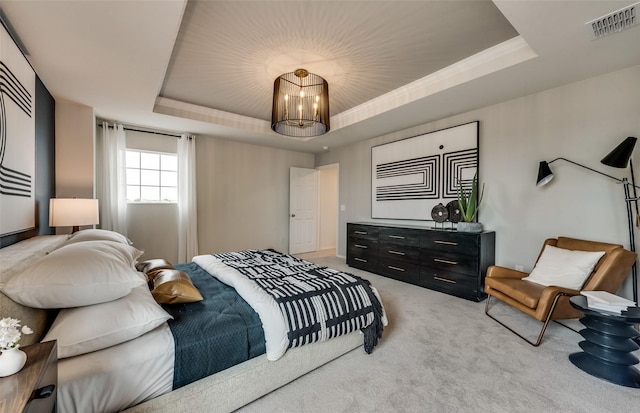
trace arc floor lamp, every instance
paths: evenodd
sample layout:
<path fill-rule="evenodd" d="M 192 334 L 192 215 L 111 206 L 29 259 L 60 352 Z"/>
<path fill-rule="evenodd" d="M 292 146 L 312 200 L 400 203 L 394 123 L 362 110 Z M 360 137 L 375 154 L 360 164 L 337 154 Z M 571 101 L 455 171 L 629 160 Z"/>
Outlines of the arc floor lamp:
<path fill-rule="evenodd" d="M 631 183 L 626 177 L 621 179 L 607 174 L 565 158 L 560 157 L 548 162 L 544 161 L 540 162 L 538 171 L 537 186 L 543 186 L 553 179 L 553 173 L 548 165 L 559 160 L 563 160 L 570 163 L 607 177 L 623 185 L 627 214 L 630 245 L 630 251 L 636 252 L 635 244 L 634 221 L 632 209 L 632 204 L 635 204 L 636 220 L 640 218 L 640 214 L 638 210 L 638 203 L 637 188 L 635 181 L 631 157 L 637 138 L 633 137 L 628 137 L 601 160 L 601 164 L 617 168 L 625 168 L 630 167 Z M 634 262 L 632 269 L 632 282 L 633 300 L 639 306 L 638 297 L 637 265 Z M 633 197 L 631 194 L 631 189 L 633 192 Z"/>

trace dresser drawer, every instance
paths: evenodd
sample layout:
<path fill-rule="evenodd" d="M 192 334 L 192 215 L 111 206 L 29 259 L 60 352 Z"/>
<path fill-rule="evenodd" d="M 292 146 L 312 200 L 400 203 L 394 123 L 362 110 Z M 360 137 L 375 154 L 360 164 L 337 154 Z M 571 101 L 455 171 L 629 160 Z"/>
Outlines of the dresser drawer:
<path fill-rule="evenodd" d="M 347 265 L 356 268 L 371 272 L 376 272 L 377 274 L 378 261 L 377 257 L 372 258 L 370 257 L 360 257 L 351 255 L 347 257 Z"/>
<path fill-rule="evenodd" d="M 483 294 L 480 283 L 478 278 L 470 277 L 455 273 L 440 270 L 436 268 L 427 267 L 423 267 L 420 272 L 419 277 L 419 284 L 428 288 L 466 298 L 470 298 L 478 301 Z"/>
<path fill-rule="evenodd" d="M 378 254 L 381 259 L 388 259 L 401 261 L 406 262 L 415 263 L 419 263 L 420 259 L 420 250 L 418 246 L 410 246 L 391 244 L 381 244 L 378 248 Z"/>
<path fill-rule="evenodd" d="M 397 260 L 380 258 L 378 261 L 377 274 L 412 283 L 418 283 L 420 268 L 418 264 L 409 263 Z"/>
<path fill-rule="evenodd" d="M 377 255 L 378 248 L 378 244 L 376 240 L 366 239 L 367 238 L 348 237 L 348 253 L 360 254 L 360 256 L 369 254 L 370 255 Z"/>
<path fill-rule="evenodd" d="M 420 244 L 420 234 L 422 231 L 418 230 L 403 228 L 382 227 L 379 231 L 379 243 L 382 244 L 401 245 L 418 247 Z"/>
<path fill-rule="evenodd" d="M 480 240 L 479 234 L 473 234 L 453 232 L 437 231 L 425 231 L 421 239 L 421 247 L 439 251 L 445 251 L 468 255 L 472 254 L 477 256 Z"/>
<path fill-rule="evenodd" d="M 478 276 L 478 254 L 468 255 L 443 251 L 426 250 L 422 252 L 421 261 L 424 265 L 444 271 L 457 273 L 477 278 Z"/>
<path fill-rule="evenodd" d="M 378 236 L 379 228 L 375 226 L 370 225 L 352 224 L 347 224 L 347 236 L 353 238 L 362 239 L 366 239 L 376 241 L 378 240 Z"/>

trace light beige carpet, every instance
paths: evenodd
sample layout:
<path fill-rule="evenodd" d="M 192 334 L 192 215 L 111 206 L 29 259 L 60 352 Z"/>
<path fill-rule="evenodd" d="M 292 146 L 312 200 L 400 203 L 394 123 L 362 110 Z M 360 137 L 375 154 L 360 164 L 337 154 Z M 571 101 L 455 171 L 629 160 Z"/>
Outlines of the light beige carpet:
<path fill-rule="evenodd" d="M 535 412 L 640 412 L 640 390 L 618 386 L 591 376 L 581 371 L 568 360 L 569 353 L 580 351 L 578 343 L 582 339 L 580 335 L 555 323 L 551 323 L 540 347 L 532 347 L 489 318 L 484 313 L 484 302 L 476 303 L 347 267 L 343 259 L 333 257 L 309 259 L 320 264 L 351 272 L 369 279 L 380 293 L 390 322 L 378 347 L 369 355 L 359 348 L 240 409 L 241 413 L 290 412 Z M 491 312 L 533 339 L 542 324 L 492 299 L 495 305 Z M 569 324 L 578 329 L 583 328 L 576 320 Z"/>

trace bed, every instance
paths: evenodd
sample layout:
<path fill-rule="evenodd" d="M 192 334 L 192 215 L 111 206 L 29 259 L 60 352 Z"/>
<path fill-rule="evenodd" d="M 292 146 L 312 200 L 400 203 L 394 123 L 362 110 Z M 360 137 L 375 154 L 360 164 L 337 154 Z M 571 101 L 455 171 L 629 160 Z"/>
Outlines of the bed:
<path fill-rule="evenodd" d="M 0 281 L 1 315 L 20 319 L 37 333 L 23 338 L 23 345 L 35 340 L 58 339 L 59 363 L 58 411 L 126 411 L 131 412 L 232 411 L 284 385 L 298 377 L 350 351 L 363 346 L 370 352 L 387 322 L 377 291 L 371 286 L 357 299 L 364 302 L 356 321 L 326 315 L 294 332 L 290 323 L 300 322 L 302 305 L 296 304 L 288 319 L 284 314 L 279 317 L 264 312 L 266 307 L 291 306 L 298 302 L 286 297 L 277 303 L 268 297 L 274 289 L 256 288 L 256 284 L 266 284 L 262 263 L 290 263 L 318 271 L 332 271 L 272 250 L 249 251 L 195 257 L 193 262 L 151 269 L 167 279 L 179 280 L 179 284 L 151 282 L 139 260 L 141 253 L 119 234 L 101 230 L 86 230 L 72 235 L 34 237 L 0 250 Z M 64 288 L 39 279 L 58 276 L 63 273 L 74 294 Z M 303 289 L 307 283 L 295 280 L 301 273 L 285 268 L 286 276 Z M 344 304 L 343 297 L 323 307 L 325 312 Z M 104 275 L 95 270 L 95 262 L 108 261 Z M 290 327 L 274 330 L 270 317 Z M 220 320 L 195 321 L 203 314 Z M 175 335 L 180 328 L 190 332 L 191 336 Z M 379 304 L 379 315 L 372 310 L 376 299 Z M 362 287 L 361 279 L 353 280 L 347 275 L 342 275 Z M 319 306 L 317 299 L 307 306 Z"/>

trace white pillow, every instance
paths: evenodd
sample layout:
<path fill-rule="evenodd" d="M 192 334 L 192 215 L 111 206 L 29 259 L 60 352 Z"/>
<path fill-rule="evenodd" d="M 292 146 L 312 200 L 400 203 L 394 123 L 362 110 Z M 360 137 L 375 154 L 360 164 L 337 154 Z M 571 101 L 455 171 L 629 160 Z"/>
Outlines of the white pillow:
<path fill-rule="evenodd" d="M 83 307 L 61 310 L 50 329 L 42 341 L 57 340 L 58 354 L 59 359 L 96 351 L 134 339 L 153 329 L 172 317 L 157 304 L 146 286 L 142 286 L 133 289 L 129 295 L 114 301 Z"/>
<path fill-rule="evenodd" d="M 38 260 L 4 285 L 2 291 L 14 301 L 27 306 L 37 308 L 63 308 L 85 306 L 114 300 L 129 294 L 132 288 L 146 284 L 146 276 L 134 269 L 135 262 L 143 253 L 131 246 L 111 241 L 88 241 L 63 246 Z"/>
<path fill-rule="evenodd" d="M 77 242 L 88 241 L 94 241 L 98 240 L 119 242 L 128 245 L 132 245 L 132 242 L 126 237 L 120 233 L 108 230 L 98 229 L 84 229 L 86 230 L 81 230 L 74 233 L 70 236 L 65 245 Z"/>
<path fill-rule="evenodd" d="M 546 286 L 552 285 L 576 290 L 580 290 L 587 279 L 593 271 L 596 264 L 605 253 L 605 251 L 593 252 L 570 250 L 547 245 L 544 249 L 532 272 L 524 280 L 534 282 Z"/>

